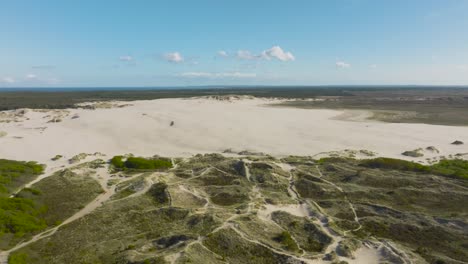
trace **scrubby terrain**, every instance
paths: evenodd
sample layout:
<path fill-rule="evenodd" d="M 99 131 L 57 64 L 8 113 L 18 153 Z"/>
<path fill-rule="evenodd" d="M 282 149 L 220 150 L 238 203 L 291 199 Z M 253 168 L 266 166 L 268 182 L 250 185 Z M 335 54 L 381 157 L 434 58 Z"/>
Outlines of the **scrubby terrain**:
<path fill-rule="evenodd" d="M 85 161 L 67 166 L 26 188 L 20 188 L 43 172 L 37 163 L 2 160 L 0 167 L 3 194 L 0 214 L 2 259 L 12 264 L 23 263 L 463 263 L 468 257 L 468 209 L 465 204 L 468 199 L 467 160 L 445 160 L 433 165 L 423 165 L 401 160 L 380 158 L 361 160 L 346 158 L 326 158 L 315 160 L 309 157 L 292 156 L 281 159 L 263 155 L 226 157 L 219 154 L 205 154 L 188 158 L 134 157 L 130 155 L 117 156 L 107 162 L 103 160 Z"/>

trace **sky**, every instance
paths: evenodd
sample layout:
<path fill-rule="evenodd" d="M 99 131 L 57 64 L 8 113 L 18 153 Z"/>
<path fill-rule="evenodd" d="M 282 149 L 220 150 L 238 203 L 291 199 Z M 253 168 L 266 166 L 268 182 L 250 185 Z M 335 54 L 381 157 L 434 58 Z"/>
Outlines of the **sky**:
<path fill-rule="evenodd" d="M 468 0 L 394 0 L 390 1 L 360 0 L 273 1 L 249 0 L 222 1 L 216 0 L 179 1 L 127 0 L 85 0 L 75 1 L 53 0 L 1 0 L 0 5 L 0 87 L 146 87 L 224 85 L 468 85 Z"/>

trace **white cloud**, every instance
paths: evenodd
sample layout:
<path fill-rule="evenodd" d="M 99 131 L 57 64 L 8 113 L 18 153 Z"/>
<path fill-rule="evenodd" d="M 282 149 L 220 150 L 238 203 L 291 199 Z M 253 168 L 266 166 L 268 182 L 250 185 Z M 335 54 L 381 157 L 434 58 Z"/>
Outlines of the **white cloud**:
<path fill-rule="evenodd" d="M 237 57 L 240 59 L 248 60 L 259 59 L 260 57 L 261 56 L 256 56 L 250 53 L 252 52 L 244 50 L 240 50 L 238 51 L 237 52 Z"/>
<path fill-rule="evenodd" d="M 205 77 L 207 78 L 212 77 L 212 73 L 204 72 L 184 72 L 186 73 L 182 73 L 178 76 L 185 77 Z"/>
<path fill-rule="evenodd" d="M 28 74 L 24 77 L 29 80 L 33 80 L 38 78 L 38 76 L 34 74 Z"/>
<path fill-rule="evenodd" d="M 379 66 L 377 64 L 373 64 L 369 66 L 370 68 L 375 69 Z"/>
<path fill-rule="evenodd" d="M 164 59 L 167 61 L 175 63 L 180 63 L 184 61 L 184 59 L 182 55 L 178 52 L 170 52 L 172 53 L 168 53 L 164 54 Z"/>
<path fill-rule="evenodd" d="M 211 73 L 213 72 L 187 72 L 177 75 L 181 77 L 196 78 L 214 78 L 212 79 L 219 78 L 255 78 L 257 74 L 253 73 L 232 72 L 231 72 Z"/>
<path fill-rule="evenodd" d="M 124 61 L 128 62 L 133 61 L 133 57 L 128 55 L 124 55 L 126 56 L 120 56 L 119 59 L 120 61 Z"/>
<path fill-rule="evenodd" d="M 245 50 L 239 50 L 237 53 L 237 57 L 240 59 L 246 60 L 267 59 L 265 60 L 277 59 L 281 61 L 294 61 L 295 59 L 294 55 L 290 52 L 286 52 L 279 46 L 274 46 L 269 49 L 262 51 L 261 54 L 255 55 L 257 54 L 253 54 L 249 51 Z"/>
<path fill-rule="evenodd" d="M 16 81 L 14 78 L 10 77 L 5 77 L 1 79 L 2 82 L 10 84 L 15 83 Z"/>
<path fill-rule="evenodd" d="M 457 65 L 457 67 L 455 67 L 459 70 L 466 71 L 468 71 L 468 64 L 466 65 Z"/>
<path fill-rule="evenodd" d="M 262 56 L 266 58 L 267 59 L 275 58 L 281 61 L 293 61 L 296 59 L 295 58 L 291 52 L 286 52 L 278 46 L 273 46 L 273 47 L 269 49 L 262 52 Z"/>
<path fill-rule="evenodd" d="M 221 50 L 217 52 L 217 55 L 220 57 L 229 57 L 229 55 L 226 51 L 222 50 Z"/>
<path fill-rule="evenodd" d="M 340 68 L 350 68 L 351 66 L 352 65 L 348 63 L 343 61 L 337 61 L 336 64 L 337 67 Z"/>
<path fill-rule="evenodd" d="M 39 85 L 46 84 L 51 84 L 49 85 L 57 84 L 61 82 L 60 79 L 54 77 L 46 78 L 39 77 L 38 75 L 34 74 L 28 74 L 23 77 L 24 78 L 16 79 L 12 77 L 6 77 L 0 78 L 0 85 L 1 83 L 12 84 L 35 84 Z"/>

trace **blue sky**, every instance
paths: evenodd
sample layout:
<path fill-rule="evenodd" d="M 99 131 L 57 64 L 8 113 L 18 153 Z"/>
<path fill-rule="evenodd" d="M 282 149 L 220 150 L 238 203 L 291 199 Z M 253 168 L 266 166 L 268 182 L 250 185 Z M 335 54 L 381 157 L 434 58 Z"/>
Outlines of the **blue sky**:
<path fill-rule="evenodd" d="M 468 0 L 403 0 L 381 1 L 370 0 L 276 1 L 203 1 L 121 1 L 5 0 L 0 2 L 0 87 L 41 87 L 48 86 L 69 87 L 125 86 L 244 85 L 287 85 L 398 84 L 467 85 L 468 79 Z"/>

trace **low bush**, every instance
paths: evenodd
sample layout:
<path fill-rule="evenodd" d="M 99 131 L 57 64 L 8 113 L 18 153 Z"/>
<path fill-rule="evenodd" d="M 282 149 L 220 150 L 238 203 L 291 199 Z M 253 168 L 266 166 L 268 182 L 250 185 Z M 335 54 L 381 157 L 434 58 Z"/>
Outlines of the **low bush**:
<path fill-rule="evenodd" d="M 110 161 L 111 164 L 116 168 L 123 169 L 124 167 L 124 165 L 123 156 L 114 156 Z"/>
<path fill-rule="evenodd" d="M 40 208 L 35 204 L 33 200 L 21 198 L 0 198 L 0 234 L 11 233 L 18 237 L 22 237 L 24 234 L 43 229 L 47 226 L 44 219 L 41 218 L 41 214 L 46 210 L 44 207 Z"/>
<path fill-rule="evenodd" d="M 453 177 L 457 177 L 461 178 L 468 179 L 468 161 L 466 160 L 458 159 L 455 159 L 451 160 L 442 160 L 438 163 L 431 166 L 432 173 L 439 175 L 449 176 Z"/>
<path fill-rule="evenodd" d="M 299 249 L 293 238 L 291 236 L 289 232 L 287 231 L 283 231 L 283 232 L 273 238 L 276 241 L 284 246 L 287 250 L 294 251 L 298 251 Z"/>
<path fill-rule="evenodd" d="M 389 158 L 376 158 L 362 161 L 359 165 L 370 168 L 389 169 L 429 173 L 436 175 L 466 179 L 468 179 L 468 161 L 460 159 L 442 160 L 435 164 L 431 165 L 424 165 L 417 163 L 409 161 L 402 160 Z"/>
<path fill-rule="evenodd" d="M 30 181 L 35 177 L 44 172 L 44 166 L 34 162 L 15 161 L 11 160 L 0 159 L 0 193 L 7 193 L 20 186 L 24 183 Z"/>
<path fill-rule="evenodd" d="M 377 158 L 373 159 L 370 159 L 362 161 L 359 165 L 370 168 L 389 169 L 420 172 L 428 172 L 430 171 L 430 167 L 413 162 L 404 160 L 389 158 Z"/>
<path fill-rule="evenodd" d="M 109 161 L 116 169 L 125 170 L 129 169 L 138 170 L 155 170 L 171 168 L 173 163 L 168 159 L 162 158 L 153 158 L 133 157 L 129 157 L 124 161 L 124 156 L 115 156 Z"/>

